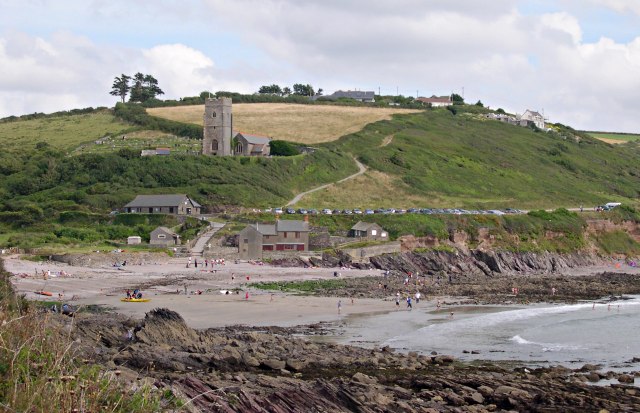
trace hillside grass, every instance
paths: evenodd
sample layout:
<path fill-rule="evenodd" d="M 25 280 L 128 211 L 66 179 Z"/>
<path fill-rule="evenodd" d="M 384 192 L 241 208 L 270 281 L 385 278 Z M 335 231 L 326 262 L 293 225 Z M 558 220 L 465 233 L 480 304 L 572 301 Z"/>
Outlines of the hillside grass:
<path fill-rule="evenodd" d="M 460 109 L 456 116 L 444 108 L 416 114 L 397 116 L 392 121 L 383 121 L 368 125 L 360 132 L 346 136 L 326 145 L 334 150 L 351 153 L 371 169 L 379 172 L 398 189 L 395 198 L 401 199 L 404 193 L 410 192 L 413 198 L 422 198 L 427 206 L 449 202 L 449 207 L 462 207 L 474 209 L 511 208 L 535 209 L 562 206 L 597 205 L 615 200 L 635 204 L 640 193 L 640 152 L 637 148 L 613 146 L 566 128 L 559 128 L 559 132 L 543 132 L 479 118 Z M 371 198 L 369 193 L 355 195 L 347 189 L 342 196 L 329 194 L 332 201 L 345 205 L 350 199 Z M 388 192 L 389 185 L 383 182 L 380 186 L 370 185 L 367 192 Z M 394 134 L 393 140 L 387 146 L 381 146 L 384 138 Z M 332 207 L 325 202 L 314 207 Z M 392 183 L 400 181 L 405 185 Z"/>
<path fill-rule="evenodd" d="M 83 144 L 89 143 L 108 135 L 114 136 L 123 134 L 135 128 L 114 118 L 109 110 L 99 111 L 100 112 L 68 116 L 59 116 L 45 117 L 29 120 L 21 120 L 10 122 L 0 122 L 0 142 L 4 152 L 17 153 L 26 152 L 35 148 L 37 143 L 45 143 L 57 149 L 68 151 L 72 150 Z"/>
<path fill-rule="evenodd" d="M 233 126 L 234 130 L 252 134 L 268 136 L 277 139 L 306 144 L 316 144 L 335 140 L 344 135 L 357 132 L 369 123 L 391 119 L 392 115 L 421 112 L 417 110 L 393 108 L 357 107 L 326 105 L 305 105 L 274 103 L 257 103 L 253 104 L 233 104 Z M 203 105 L 185 106 L 154 108 L 147 109 L 148 113 L 154 116 L 182 122 L 203 125 L 204 104 Z"/>
<path fill-rule="evenodd" d="M 200 153 L 202 149 L 202 141 L 180 137 L 164 132 L 152 130 L 140 130 L 124 134 L 112 135 L 108 138 L 104 139 L 100 145 L 93 142 L 93 141 L 79 146 L 73 150 L 72 154 L 76 155 L 89 153 L 98 154 L 117 152 L 122 149 L 128 149 L 138 151 L 148 149 L 169 148 L 172 155 L 181 154 L 196 154 Z"/>

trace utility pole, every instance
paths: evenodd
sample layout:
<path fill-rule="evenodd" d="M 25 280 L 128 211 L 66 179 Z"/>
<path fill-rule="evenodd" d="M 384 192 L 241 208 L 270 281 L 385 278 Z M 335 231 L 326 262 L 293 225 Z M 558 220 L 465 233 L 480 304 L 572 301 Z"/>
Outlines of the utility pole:
<path fill-rule="evenodd" d="M 378 95 L 380 96 L 381 95 L 380 90 L 380 85 L 378 88 Z"/>

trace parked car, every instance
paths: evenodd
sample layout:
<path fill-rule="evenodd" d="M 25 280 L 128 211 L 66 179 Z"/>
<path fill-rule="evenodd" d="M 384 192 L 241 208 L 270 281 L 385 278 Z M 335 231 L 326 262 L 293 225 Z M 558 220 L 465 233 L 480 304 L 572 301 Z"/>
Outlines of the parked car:
<path fill-rule="evenodd" d="M 316 215 L 320 213 L 319 212 L 317 209 L 312 209 L 308 210 L 308 213 L 312 215 Z"/>
<path fill-rule="evenodd" d="M 341 214 L 342 212 L 342 211 L 338 209 L 335 209 L 331 212 L 334 214 Z"/>
<path fill-rule="evenodd" d="M 332 215 L 332 211 L 333 210 L 326 208 L 322 210 L 322 213 L 326 215 Z"/>
<path fill-rule="evenodd" d="M 364 212 L 364 214 L 370 215 L 368 214 L 374 214 L 374 210 L 368 209 L 367 208 Z"/>
<path fill-rule="evenodd" d="M 294 214 L 296 213 L 295 209 L 291 208 L 287 208 L 286 211 L 287 214 Z"/>
<path fill-rule="evenodd" d="M 262 211 L 265 212 L 269 213 L 272 212 L 273 209 L 270 207 L 267 208 Z"/>
<path fill-rule="evenodd" d="M 301 214 L 306 214 L 309 212 L 305 209 L 303 208 L 299 208 L 301 209 L 298 209 L 298 213 Z"/>
<path fill-rule="evenodd" d="M 283 213 L 283 209 L 281 208 L 275 208 L 274 211 L 275 214 L 281 214 Z"/>
<path fill-rule="evenodd" d="M 357 208 L 356 207 L 353 211 L 354 214 L 358 214 L 358 215 L 363 213 L 361 209 Z"/>
<path fill-rule="evenodd" d="M 345 209 L 343 212 L 344 214 L 349 215 L 353 214 L 353 211 L 348 209 Z"/>

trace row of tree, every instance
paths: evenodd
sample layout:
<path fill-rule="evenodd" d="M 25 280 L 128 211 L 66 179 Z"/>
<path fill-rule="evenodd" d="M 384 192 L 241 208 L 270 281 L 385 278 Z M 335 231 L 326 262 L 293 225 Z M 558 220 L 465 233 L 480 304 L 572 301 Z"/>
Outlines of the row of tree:
<path fill-rule="evenodd" d="M 261 86 L 258 93 L 263 94 L 267 94 L 281 96 L 297 95 L 302 96 L 313 96 L 317 94 L 322 96 L 323 89 L 319 88 L 317 92 L 315 92 L 313 87 L 309 84 L 303 84 L 297 83 L 293 85 L 293 90 L 288 87 L 281 88 L 278 84 L 267 85 Z"/>
<path fill-rule="evenodd" d="M 156 97 L 164 93 L 158 85 L 158 81 L 151 75 L 147 75 L 138 72 L 133 77 L 123 74 L 119 77 L 115 77 L 110 94 L 114 96 L 119 96 L 124 104 L 128 94 L 130 102 L 145 102 Z"/>

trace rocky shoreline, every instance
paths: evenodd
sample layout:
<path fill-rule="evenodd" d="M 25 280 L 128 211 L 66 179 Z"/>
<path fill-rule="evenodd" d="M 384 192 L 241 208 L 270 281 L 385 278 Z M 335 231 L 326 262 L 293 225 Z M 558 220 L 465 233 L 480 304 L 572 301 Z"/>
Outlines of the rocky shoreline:
<path fill-rule="evenodd" d="M 106 314 L 99 315 L 81 314 L 75 319 L 74 338 L 81 356 L 100 362 L 116 372 L 124 379 L 139 387 L 144 383 L 171 391 L 189 401 L 183 411 L 252 412 L 458 412 L 530 411 L 543 412 L 635 411 L 640 403 L 640 389 L 633 387 L 633 375 L 599 371 L 597 366 L 586 365 L 578 370 L 556 367 L 533 369 L 500 367 L 494 364 L 472 366 L 459 363 L 451 356 L 438 354 L 420 355 L 416 353 L 396 354 L 388 348 L 372 349 L 309 342 L 293 336 L 302 329 L 232 327 L 199 331 L 189 328 L 178 313 L 157 308 L 141 320 L 132 320 L 120 315 Z M 617 379 L 621 384 L 595 387 L 586 383 L 608 377 Z M 59 322 L 71 323 L 70 319 L 59 315 Z"/>

